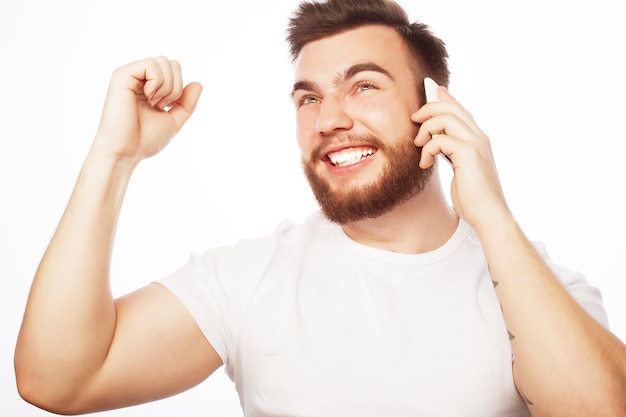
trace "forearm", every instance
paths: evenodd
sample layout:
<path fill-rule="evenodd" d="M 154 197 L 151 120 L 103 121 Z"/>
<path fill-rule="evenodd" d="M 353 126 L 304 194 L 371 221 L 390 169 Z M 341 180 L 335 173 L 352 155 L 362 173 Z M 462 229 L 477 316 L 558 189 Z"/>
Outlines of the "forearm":
<path fill-rule="evenodd" d="M 50 393 L 57 398 L 86 382 L 104 361 L 114 332 L 116 317 L 109 282 L 110 259 L 116 222 L 133 165 L 110 162 L 91 153 L 84 164 L 65 212 L 39 266 L 34 279 L 16 349 L 15 363 L 20 391 L 36 390 Z"/>
<path fill-rule="evenodd" d="M 601 407 L 626 407 L 626 350 L 620 340 L 589 316 L 567 292 L 511 217 L 504 216 L 499 220 L 493 219 L 485 229 L 478 231 L 489 265 L 496 292 L 499 298 L 515 357 L 515 379 L 533 415 L 603 415 Z"/>

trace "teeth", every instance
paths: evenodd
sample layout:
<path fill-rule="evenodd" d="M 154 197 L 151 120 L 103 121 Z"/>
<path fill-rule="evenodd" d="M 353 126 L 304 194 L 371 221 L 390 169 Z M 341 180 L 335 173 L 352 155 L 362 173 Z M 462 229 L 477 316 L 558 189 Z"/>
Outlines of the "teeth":
<path fill-rule="evenodd" d="M 336 166 L 345 166 L 353 164 L 358 162 L 364 158 L 368 157 L 375 153 L 375 149 L 369 148 L 351 148 L 345 149 L 341 151 L 327 154 L 332 163 Z"/>

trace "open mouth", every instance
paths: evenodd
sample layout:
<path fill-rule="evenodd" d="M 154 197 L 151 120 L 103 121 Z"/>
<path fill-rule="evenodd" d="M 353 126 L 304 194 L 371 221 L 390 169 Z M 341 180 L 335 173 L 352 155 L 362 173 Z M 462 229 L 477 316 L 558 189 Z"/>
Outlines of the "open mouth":
<path fill-rule="evenodd" d="M 343 167 L 355 164 L 364 160 L 370 157 L 376 153 L 376 148 L 371 147 L 368 146 L 348 148 L 335 152 L 328 152 L 327 157 L 333 165 L 339 167 Z"/>

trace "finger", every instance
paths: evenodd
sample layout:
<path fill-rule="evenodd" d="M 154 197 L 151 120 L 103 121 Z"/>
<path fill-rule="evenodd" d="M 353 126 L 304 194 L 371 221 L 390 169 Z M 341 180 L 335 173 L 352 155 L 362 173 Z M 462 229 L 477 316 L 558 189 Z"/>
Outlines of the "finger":
<path fill-rule="evenodd" d="M 183 92 L 183 80 L 182 73 L 180 65 L 178 61 L 173 60 L 168 62 L 170 71 L 169 73 L 170 79 L 169 93 L 165 95 L 157 102 L 154 103 L 158 108 L 163 109 L 167 108 L 170 104 L 174 102 L 180 98 Z"/>
<path fill-rule="evenodd" d="M 195 109 L 202 91 L 202 85 L 196 82 L 192 82 L 185 87 L 181 95 L 176 102 L 174 102 L 169 112 L 175 121 L 179 129 L 182 127 L 193 113 Z"/>
<path fill-rule="evenodd" d="M 449 101 L 458 102 L 445 86 L 439 86 L 437 90 L 437 95 L 440 101 Z"/>
<path fill-rule="evenodd" d="M 147 98 L 151 97 L 154 92 L 160 86 L 163 75 L 160 68 L 152 58 L 136 61 L 118 68 L 114 71 L 111 82 L 111 87 L 115 86 L 128 89 L 137 95 L 143 95 Z"/>
<path fill-rule="evenodd" d="M 446 103 L 459 103 L 448 91 L 444 86 L 437 86 L 436 94 L 437 98 L 429 100 L 420 107 L 416 112 L 412 114 L 411 118 L 414 122 L 421 123 L 427 119 L 449 111 L 443 111 L 450 108 Z"/>
<path fill-rule="evenodd" d="M 160 77 L 153 80 L 148 78 L 151 74 L 147 73 L 147 82 L 144 88 L 144 93 L 148 87 L 153 91 L 149 97 L 147 93 L 145 93 L 148 98 L 149 104 L 154 107 L 155 106 L 172 92 L 174 81 L 174 71 L 170 60 L 163 56 L 154 58 L 149 62 L 153 65 L 147 66 L 147 70 L 151 69 L 154 64 L 158 67 L 158 73 L 156 70 L 154 74 L 160 74 Z"/>
<path fill-rule="evenodd" d="M 423 106 L 416 112 L 411 115 L 411 120 L 417 123 L 422 123 L 431 118 L 447 114 L 453 114 L 464 121 L 467 125 L 475 125 L 473 117 L 460 103 L 449 101 L 446 102 L 442 101 L 436 102 L 428 103 Z"/>
<path fill-rule="evenodd" d="M 416 146 L 423 146 L 430 138 L 433 135 L 444 133 L 450 136 L 469 141 L 477 141 L 489 143 L 489 139 L 485 133 L 479 128 L 469 113 L 460 113 L 445 113 L 426 120 L 421 126 L 415 139 Z"/>
<path fill-rule="evenodd" d="M 142 91 L 149 103 L 163 83 L 164 78 L 163 69 L 158 63 L 155 58 L 149 58 L 132 64 L 134 70 L 131 74 L 135 79 L 143 83 L 143 87 Z"/>
<path fill-rule="evenodd" d="M 421 155 L 419 163 L 419 168 L 426 169 L 430 167 L 435 163 L 435 159 L 437 155 L 441 154 L 441 146 L 442 136 L 438 135 L 422 147 L 421 151 Z"/>
<path fill-rule="evenodd" d="M 480 131 L 471 113 L 464 108 L 449 92 L 445 87 L 441 86 L 437 89 L 438 101 L 430 102 L 425 104 L 416 112 L 411 115 L 411 120 L 417 123 L 422 123 L 431 118 L 449 113 L 454 114 L 460 119 L 462 120 L 476 132 Z"/>
<path fill-rule="evenodd" d="M 417 146 L 423 146 L 435 136 L 440 134 L 444 134 L 466 140 L 470 140 L 477 135 L 466 123 L 454 114 L 445 114 L 428 120 L 421 125 L 416 137 L 414 141 Z"/>
<path fill-rule="evenodd" d="M 461 141 L 444 134 L 439 134 L 423 146 L 421 152 L 421 156 L 419 164 L 420 168 L 426 169 L 432 166 L 435 162 L 436 156 L 443 155 L 452 166 L 455 167 L 454 156 L 455 152 L 461 145 Z"/>

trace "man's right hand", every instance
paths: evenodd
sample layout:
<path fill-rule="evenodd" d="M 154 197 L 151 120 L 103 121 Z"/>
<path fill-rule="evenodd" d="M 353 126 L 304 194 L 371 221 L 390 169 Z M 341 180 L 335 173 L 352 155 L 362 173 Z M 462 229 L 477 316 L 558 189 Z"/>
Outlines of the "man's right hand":
<path fill-rule="evenodd" d="M 168 60 L 165 56 L 140 60 L 118 68 L 112 76 L 100 123 L 92 150 L 101 156 L 110 157 L 115 161 L 126 160 L 134 164 L 157 153 L 164 148 L 178 132 L 194 111 L 202 89 L 199 83 L 193 82 L 184 87 L 180 65 L 176 60 Z"/>

